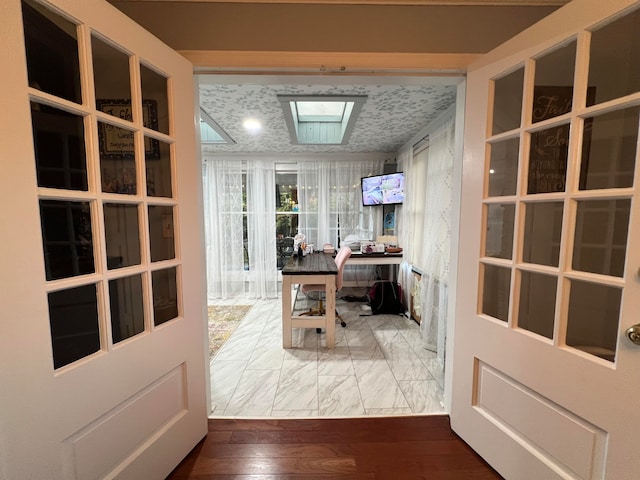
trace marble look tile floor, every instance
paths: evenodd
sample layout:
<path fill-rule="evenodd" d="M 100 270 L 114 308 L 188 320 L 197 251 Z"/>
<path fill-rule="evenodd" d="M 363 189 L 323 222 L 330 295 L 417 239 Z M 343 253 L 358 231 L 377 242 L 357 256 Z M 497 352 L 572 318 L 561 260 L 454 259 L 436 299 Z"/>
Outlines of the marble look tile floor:
<path fill-rule="evenodd" d="M 301 417 L 340 417 L 383 416 L 443 413 L 443 390 L 444 374 L 434 353 L 422 348 L 419 327 L 414 321 L 399 315 L 360 316 L 361 303 L 337 300 L 336 305 L 347 324 L 345 329 L 336 324 L 336 348 L 325 349 L 325 333 L 318 334 L 315 329 L 293 329 L 293 349 L 282 348 L 281 299 L 251 301 L 240 299 L 216 301 L 215 305 L 253 304 L 252 308 L 227 342 L 210 362 L 211 379 L 212 417 L 270 418 Z M 304 307 L 307 301 L 300 293 L 297 305 Z"/>

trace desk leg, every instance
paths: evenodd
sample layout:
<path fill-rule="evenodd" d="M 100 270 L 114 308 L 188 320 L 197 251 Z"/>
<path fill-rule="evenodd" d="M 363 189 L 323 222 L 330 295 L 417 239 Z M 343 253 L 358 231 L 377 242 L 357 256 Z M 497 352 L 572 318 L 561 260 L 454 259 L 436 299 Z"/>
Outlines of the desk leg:
<path fill-rule="evenodd" d="M 291 322 L 292 312 L 291 295 L 292 279 L 291 275 L 282 275 L 282 328 L 283 348 L 292 348 L 292 327 Z"/>
<path fill-rule="evenodd" d="M 326 348 L 335 348 L 335 316 L 336 294 L 336 287 L 335 283 L 336 277 L 335 275 L 328 275 L 326 278 L 326 315 L 325 313 L 326 321 Z"/>

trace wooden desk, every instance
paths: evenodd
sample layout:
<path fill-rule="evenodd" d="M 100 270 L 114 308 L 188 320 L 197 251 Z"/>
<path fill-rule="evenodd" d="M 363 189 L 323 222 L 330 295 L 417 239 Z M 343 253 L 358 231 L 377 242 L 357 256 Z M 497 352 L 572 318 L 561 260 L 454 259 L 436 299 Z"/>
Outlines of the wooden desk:
<path fill-rule="evenodd" d="M 346 264 L 367 265 L 388 265 L 395 264 L 399 265 L 402 261 L 403 253 L 370 253 L 372 254 L 364 253 L 352 252 L 351 256 L 347 260 Z"/>
<path fill-rule="evenodd" d="M 369 254 L 356 252 L 352 252 L 352 255 L 347 260 L 346 265 L 400 265 L 403 258 L 402 252 L 398 253 L 373 253 Z M 363 286 L 354 280 L 349 281 L 343 281 L 343 286 L 352 287 Z M 389 280 L 394 280 L 395 268 L 389 268 Z"/>
<path fill-rule="evenodd" d="M 325 328 L 326 334 L 326 348 L 335 348 L 335 302 L 337 267 L 331 254 L 316 253 L 296 258 L 291 257 L 282 270 L 282 308 L 283 348 L 292 348 L 292 328 Z M 291 290 L 293 284 L 324 284 L 326 288 L 326 313 L 322 316 L 309 316 L 293 315 L 295 297 L 292 302 Z"/>

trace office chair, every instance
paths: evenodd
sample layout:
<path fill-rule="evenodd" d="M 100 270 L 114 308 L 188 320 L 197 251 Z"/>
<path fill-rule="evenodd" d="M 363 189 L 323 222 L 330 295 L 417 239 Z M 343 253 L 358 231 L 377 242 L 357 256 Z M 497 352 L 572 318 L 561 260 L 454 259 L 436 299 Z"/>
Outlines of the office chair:
<path fill-rule="evenodd" d="M 318 308 L 308 310 L 310 311 L 300 314 L 303 315 L 324 315 L 326 311 L 323 304 L 323 293 L 326 292 L 326 288 L 324 284 L 302 284 L 301 287 L 302 292 L 306 295 L 312 292 L 318 292 L 319 296 L 318 304 Z M 338 270 L 336 278 L 336 293 L 342 288 L 344 267 L 352 252 L 350 247 L 345 246 L 340 248 L 335 258 L 335 260 Z M 346 327 L 346 323 L 336 309 L 336 316 L 340 321 L 342 327 Z M 321 329 L 319 327 L 316 332 L 320 333 Z"/>

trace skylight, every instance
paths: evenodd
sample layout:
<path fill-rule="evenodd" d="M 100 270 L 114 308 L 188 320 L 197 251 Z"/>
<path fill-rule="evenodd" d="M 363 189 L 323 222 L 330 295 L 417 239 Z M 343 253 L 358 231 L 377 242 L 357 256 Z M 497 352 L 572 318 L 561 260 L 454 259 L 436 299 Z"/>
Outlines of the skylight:
<path fill-rule="evenodd" d="M 298 122 L 311 122 L 315 121 L 322 122 L 342 122 L 345 111 L 346 102 L 338 101 L 333 102 L 317 101 L 297 101 L 299 102 L 294 102 L 296 106 Z"/>
<path fill-rule="evenodd" d="M 236 143 L 211 117 L 202 107 L 200 110 L 200 126 L 201 142 L 204 144 L 228 144 L 232 145 Z"/>
<path fill-rule="evenodd" d="M 368 96 L 318 95 L 277 95 L 283 109 L 292 144 L 307 144 L 328 145 L 347 144 L 357 117 Z"/>

